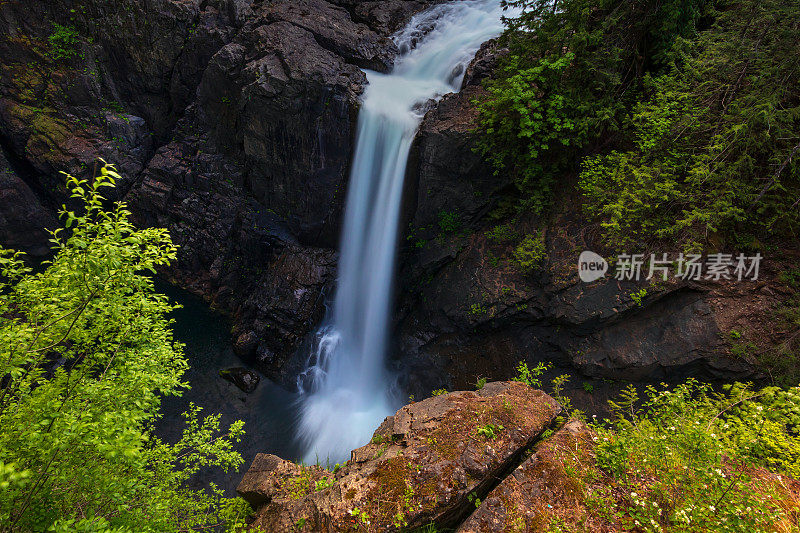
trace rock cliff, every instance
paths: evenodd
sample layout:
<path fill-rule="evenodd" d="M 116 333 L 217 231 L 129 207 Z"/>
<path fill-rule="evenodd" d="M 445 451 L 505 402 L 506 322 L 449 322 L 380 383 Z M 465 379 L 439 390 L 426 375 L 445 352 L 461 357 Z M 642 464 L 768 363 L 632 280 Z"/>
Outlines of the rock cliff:
<path fill-rule="evenodd" d="M 543 216 L 510 217 L 505 203 L 516 194 L 510 176 L 496 174 L 475 151 L 477 110 L 474 102 L 486 94 L 482 81 L 493 72 L 505 51 L 495 42 L 486 43 L 468 70 L 462 92 L 448 96 L 426 114 L 413 148 L 408 181 L 407 229 L 404 233 L 397 327 L 396 363 L 408 391 L 423 397 L 439 387 L 465 388 L 481 377 L 505 379 L 512 375 L 516 361 L 549 361 L 587 377 L 634 381 L 679 380 L 691 375 L 706 379 L 746 379 L 761 376 L 757 362 L 732 352 L 731 332 L 751 331 L 756 344 L 775 344 L 774 330 L 762 313 L 779 307 L 794 291 L 778 280 L 780 271 L 793 268 L 789 261 L 764 260 L 758 282 L 719 282 L 647 281 L 645 270 L 640 281 L 616 281 L 613 270 L 602 280 L 584 284 L 578 277 L 578 256 L 586 249 L 613 256 L 600 241 L 600 228 L 584 217 L 572 176 L 566 176 L 555 192 L 554 207 Z M 514 262 L 514 246 L 524 234 L 536 236 L 542 245 L 541 261 L 528 273 Z M 492 234 L 492 230 L 505 224 L 505 234 Z"/>
<path fill-rule="evenodd" d="M 59 205 L 67 200 L 61 171 L 78 176 L 90 176 L 100 158 L 115 164 L 125 178 L 113 195 L 125 199 L 139 225 L 167 227 L 180 249 L 178 260 L 163 275 L 233 316 L 237 349 L 244 357 L 255 358 L 263 370 L 274 376 L 305 335 L 323 317 L 325 292 L 330 288 L 335 271 L 337 239 L 359 101 L 366 78 L 361 68 L 389 70 L 398 51 L 388 36 L 433 1 L 395 0 L 391 2 L 214 0 L 158 0 L 144 4 L 131 0 L 110 3 L 92 0 L 77 5 L 69 1 L 31 2 L 13 0 L 0 3 L 0 136 L 15 156 L 31 166 L 42 205 Z M 41 256 L 47 249 L 44 233 L 26 229 L 36 218 L 51 227 L 55 218 L 7 209 L 0 230 L 4 242 Z M 15 204 L 32 193 L 12 173 L 3 172 L 3 198 Z"/>
<path fill-rule="evenodd" d="M 180 248 L 178 260 L 161 275 L 197 294 L 233 318 L 236 351 L 271 376 L 291 383 L 289 360 L 323 316 L 336 273 L 336 249 L 365 68 L 388 70 L 398 51 L 389 36 L 434 0 L 357 1 L 353 0 L 172 0 L 101 2 L 5 0 L 0 9 L 0 140 L 28 170 L 24 177 L 2 162 L 0 240 L 40 258 L 47 253 L 47 228 L 55 226 L 54 208 L 67 201 L 62 171 L 89 177 L 101 158 L 116 164 L 124 178 L 113 195 L 126 201 L 138 225 L 166 227 Z M 534 273 L 523 274 L 511 264 L 512 245 L 487 238 L 502 198 L 514 194 L 510 176 L 495 175 L 474 151 L 475 100 L 505 51 L 492 41 L 484 46 L 466 73 L 463 92 L 447 96 L 429 111 L 422 125 L 409 167 L 400 287 L 395 362 L 409 391 L 422 396 L 443 385 L 462 387 L 480 375 L 507 378 L 518 359 L 554 361 L 594 377 L 658 380 L 690 374 L 725 378 L 758 376 L 752 362 L 732 356 L 726 335 L 787 296 L 773 281 L 780 264 L 764 273 L 766 284 L 659 284 L 648 287 L 645 299 L 632 299 L 644 286 L 615 280 L 582 285 L 574 265 L 581 249 L 597 249 L 598 229 L 582 218 L 566 177 L 551 217 L 524 219 L 515 231 L 542 236 L 547 258 Z"/>

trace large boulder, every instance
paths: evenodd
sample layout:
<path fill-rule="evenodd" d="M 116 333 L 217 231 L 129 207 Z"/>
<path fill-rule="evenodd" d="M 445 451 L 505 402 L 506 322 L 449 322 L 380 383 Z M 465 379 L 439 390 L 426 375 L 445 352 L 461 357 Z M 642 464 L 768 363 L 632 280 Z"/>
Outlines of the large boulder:
<path fill-rule="evenodd" d="M 241 367 L 233 367 L 235 368 L 224 369 L 219 372 L 220 377 L 233 384 L 245 393 L 250 393 L 254 391 L 260 381 L 260 376 L 254 371 Z"/>
<path fill-rule="evenodd" d="M 301 468 L 271 456 L 259 455 L 239 486 L 238 492 L 257 508 L 253 527 L 276 531 L 288 530 L 333 532 L 368 526 L 369 530 L 398 531 L 435 523 L 441 527 L 454 527 L 475 509 L 475 502 L 484 497 L 506 475 L 518 465 L 527 449 L 552 425 L 562 408 L 544 393 L 517 382 L 489 383 L 479 391 L 450 393 L 407 405 L 386 420 L 375 433 L 371 443 L 352 452 L 350 461 L 330 474 L 316 467 Z"/>

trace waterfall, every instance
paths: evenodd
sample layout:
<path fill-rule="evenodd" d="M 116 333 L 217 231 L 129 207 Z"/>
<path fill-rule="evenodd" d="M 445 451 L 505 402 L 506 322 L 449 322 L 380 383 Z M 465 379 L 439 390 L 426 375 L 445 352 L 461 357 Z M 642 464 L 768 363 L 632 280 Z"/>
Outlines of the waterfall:
<path fill-rule="evenodd" d="M 301 387 L 299 436 L 307 448 L 305 460 L 309 462 L 337 462 L 348 458 L 350 450 L 366 444 L 381 421 L 396 410 L 402 402 L 392 390 L 393 381 L 385 366 L 402 192 L 408 156 L 415 135 L 429 102 L 459 89 L 467 66 L 482 43 L 498 35 L 502 29 L 500 0 L 462 0 L 439 5 L 414 16 L 408 27 L 393 37 L 401 52 L 392 74 L 367 71 L 368 82 L 359 116 L 357 139 L 346 204 L 337 289 L 331 318 L 317 333 L 315 348 L 309 359 L 308 368 L 298 380 Z"/>

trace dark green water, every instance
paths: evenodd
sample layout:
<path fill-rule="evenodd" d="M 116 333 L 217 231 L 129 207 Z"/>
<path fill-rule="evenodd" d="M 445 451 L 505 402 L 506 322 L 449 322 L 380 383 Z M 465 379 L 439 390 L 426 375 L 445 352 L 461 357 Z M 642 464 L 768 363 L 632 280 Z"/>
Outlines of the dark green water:
<path fill-rule="evenodd" d="M 250 368 L 234 354 L 231 343 L 230 325 L 226 318 L 210 310 L 201 299 L 163 283 L 157 283 L 157 289 L 184 307 L 173 314 L 175 339 L 185 344 L 185 354 L 191 366 L 184 378 L 192 387 L 179 398 L 166 398 L 161 406 L 164 416 L 157 426 L 157 434 L 167 442 L 176 442 L 183 432 L 183 419 L 181 415 L 188 407 L 190 402 L 202 407 L 205 414 L 221 413 L 223 427 L 238 419 L 245 422 L 245 436 L 237 447 L 245 461 L 239 472 L 224 473 L 219 469 L 209 469 L 202 472 L 190 484 L 196 487 L 206 486 L 212 481 L 232 495 L 243 474 L 257 453 L 271 453 L 287 459 L 296 459 L 301 453 L 294 440 L 296 415 L 295 395 L 278 386 L 263 376 L 254 392 L 247 394 L 219 376 L 219 370 L 234 367 Z"/>

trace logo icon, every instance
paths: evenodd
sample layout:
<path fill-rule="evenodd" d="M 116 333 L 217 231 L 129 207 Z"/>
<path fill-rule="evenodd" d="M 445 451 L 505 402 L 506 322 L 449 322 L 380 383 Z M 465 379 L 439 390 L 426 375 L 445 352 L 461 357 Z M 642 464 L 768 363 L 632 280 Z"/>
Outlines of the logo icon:
<path fill-rule="evenodd" d="M 579 276 L 582 281 L 587 283 L 595 281 L 601 278 L 607 273 L 609 266 L 607 262 L 602 256 L 590 251 L 584 251 L 579 255 L 578 266 Z"/>

